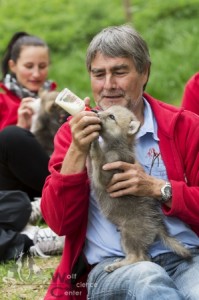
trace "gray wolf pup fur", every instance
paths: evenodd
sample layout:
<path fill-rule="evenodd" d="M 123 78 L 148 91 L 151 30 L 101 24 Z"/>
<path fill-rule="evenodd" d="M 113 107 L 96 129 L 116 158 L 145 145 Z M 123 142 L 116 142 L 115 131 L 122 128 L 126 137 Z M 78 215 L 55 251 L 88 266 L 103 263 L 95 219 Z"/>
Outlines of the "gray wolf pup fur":
<path fill-rule="evenodd" d="M 34 133 L 35 136 L 38 141 L 50 157 L 54 149 L 54 145 L 53 142 L 55 134 L 61 125 L 66 121 L 69 114 L 65 111 L 58 105 L 55 102 L 55 100 L 58 94 L 59 94 L 58 91 L 51 91 L 49 92 L 42 92 L 40 95 L 41 101 L 41 105 L 39 113 L 37 117 L 36 122 Z"/>
<path fill-rule="evenodd" d="M 91 185 L 95 192 L 100 209 L 106 218 L 111 222 L 116 225 L 121 235 L 121 244 L 125 254 L 125 258 L 114 262 L 105 268 L 106 272 L 111 272 L 122 266 L 132 264 L 139 261 L 150 260 L 147 252 L 149 247 L 156 239 L 160 238 L 167 247 L 180 256 L 186 259 L 191 259 L 191 252 L 178 242 L 175 238 L 170 236 L 165 225 L 158 200 L 151 197 L 145 197 L 128 195 L 112 199 L 106 191 L 107 186 L 114 174 L 119 172 L 119 170 L 110 171 L 106 171 L 101 168 L 104 164 L 116 161 L 122 161 L 130 163 L 135 163 L 135 152 L 134 154 L 135 134 L 139 129 L 140 123 L 131 111 L 126 108 L 119 106 L 113 106 L 105 110 L 97 113 L 101 121 L 101 125 L 100 138 L 92 142 L 90 152 L 90 175 Z"/>

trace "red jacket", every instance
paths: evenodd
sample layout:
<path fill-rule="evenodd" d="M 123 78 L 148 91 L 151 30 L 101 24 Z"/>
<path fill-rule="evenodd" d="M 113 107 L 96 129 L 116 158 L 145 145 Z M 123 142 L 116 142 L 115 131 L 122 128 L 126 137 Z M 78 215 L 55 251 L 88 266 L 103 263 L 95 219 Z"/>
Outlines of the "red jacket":
<path fill-rule="evenodd" d="M 5 92 L 0 93 L 0 130 L 1 130 L 7 126 L 10 125 L 16 125 L 18 117 L 17 111 L 21 102 L 21 99 L 8 89 L 5 86 L 1 81 L 0 83 L 0 88 Z M 51 90 L 53 90 L 56 88 L 56 84 L 52 82 L 51 86 Z"/>
<path fill-rule="evenodd" d="M 186 109 L 191 111 L 194 112 L 199 115 L 199 73 L 196 73 L 189 79 L 185 86 L 184 93 L 182 99 L 182 106 Z"/>
<path fill-rule="evenodd" d="M 65 123 L 59 130 L 55 138 L 55 150 L 50 160 L 49 167 L 51 174 L 47 178 L 44 186 L 41 207 L 44 218 L 51 228 L 59 235 L 66 235 L 66 242 L 61 261 L 55 273 L 47 294 L 45 299 L 59 299 L 63 300 L 70 299 L 86 299 L 86 289 L 83 282 L 86 280 L 86 275 L 78 280 L 76 286 L 71 284 L 70 278 L 74 279 L 77 267 L 76 263 L 83 247 L 84 243 L 87 225 L 89 194 L 89 181 L 86 171 L 79 174 L 69 175 L 63 175 L 59 172 L 66 152 L 71 142 L 71 134 L 69 124 Z M 144 96 L 150 104 L 157 120 L 160 151 L 167 170 L 169 180 L 171 181 L 173 194 L 172 199 L 172 208 L 162 207 L 165 215 L 178 217 L 189 225 L 199 235 L 199 128 L 199 116 L 187 111 L 177 108 L 154 99 L 150 96 L 146 94 Z M 79 267 L 83 265 L 80 262 Z"/>

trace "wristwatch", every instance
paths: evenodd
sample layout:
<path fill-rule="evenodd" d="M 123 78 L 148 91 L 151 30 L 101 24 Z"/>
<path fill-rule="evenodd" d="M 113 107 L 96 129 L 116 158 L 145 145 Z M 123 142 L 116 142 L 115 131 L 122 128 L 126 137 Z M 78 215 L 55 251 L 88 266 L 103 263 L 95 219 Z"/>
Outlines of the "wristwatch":
<path fill-rule="evenodd" d="M 161 189 L 161 197 L 160 202 L 163 204 L 170 200 L 172 196 L 172 190 L 170 182 L 166 182 L 166 183 Z"/>

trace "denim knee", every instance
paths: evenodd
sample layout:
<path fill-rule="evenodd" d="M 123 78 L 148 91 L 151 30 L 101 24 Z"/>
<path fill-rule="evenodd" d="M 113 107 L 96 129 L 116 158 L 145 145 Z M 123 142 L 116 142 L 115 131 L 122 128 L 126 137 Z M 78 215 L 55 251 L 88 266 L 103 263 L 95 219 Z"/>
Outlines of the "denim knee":
<path fill-rule="evenodd" d="M 93 269 L 89 275 L 88 284 L 88 299 L 97 300 L 107 299 L 114 300 L 120 299 L 127 300 L 133 299 L 146 300 L 144 299 L 157 300 L 161 299 L 174 300 L 184 299 L 180 293 L 177 289 L 174 283 L 163 268 L 153 262 L 145 261 L 122 267 L 118 269 L 111 273 L 104 272 L 104 267 L 115 260 L 113 259 L 109 259 L 99 264 Z"/>

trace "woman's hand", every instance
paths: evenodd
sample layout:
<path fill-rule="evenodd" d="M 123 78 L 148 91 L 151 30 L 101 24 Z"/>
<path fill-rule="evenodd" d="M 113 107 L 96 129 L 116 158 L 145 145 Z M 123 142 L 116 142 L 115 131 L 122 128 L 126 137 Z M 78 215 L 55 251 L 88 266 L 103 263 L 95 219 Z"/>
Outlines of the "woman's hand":
<path fill-rule="evenodd" d="M 30 129 L 32 124 L 32 117 L 34 114 L 35 113 L 31 105 L 35 99 L 36 98 L 26 97 L 28 98 L 23 98 L 21 101 L 21 103 L 18 109 L 18 119 L 17 126 L 21 127 L 25 129 Z"/>
<path fill-rule="evenodd" d="M 158 198 L 161 196 L 161 191 L 160 193 L 161 188 L 165 183 L 165 181 L 161 179 L 156 178 L 147 174 L 141 166 L 141 165 L 137 163 L 133 164 L 119 161 L 118 162 L 108 163 L 103 166 L 103 170 L 111 170 L 116 169 L 122 171 L 113 175 L 108 187 L 107 186 L 107 191 L 111 197 L 119 197 L 124 195 L 145 196 L 153 197 Z"/>

